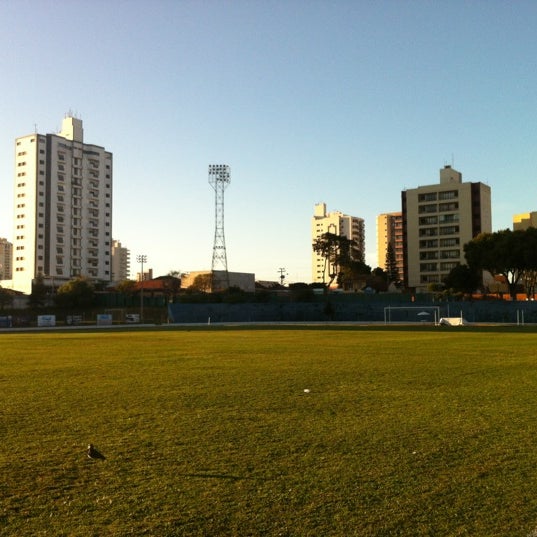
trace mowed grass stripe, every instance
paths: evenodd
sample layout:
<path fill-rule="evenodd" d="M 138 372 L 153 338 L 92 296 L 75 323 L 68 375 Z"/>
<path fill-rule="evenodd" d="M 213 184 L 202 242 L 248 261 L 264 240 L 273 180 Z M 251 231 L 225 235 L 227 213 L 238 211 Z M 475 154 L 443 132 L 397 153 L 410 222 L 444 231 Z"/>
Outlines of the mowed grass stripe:
<path fill-rule="evenodd" d="M 82 333 L 2 334 L 0 338 L 0 431 L 2 438 L 0 477 L 0 531 L 2 535 L 366 535 L 528 535 L 537 525 L 536 387 L 535 333 L 527 332 L 368 330 L 333 330 L 250 330 L 152 331 Z M 106 461 L 91 461 L 84 450 L 91 441 L 107 456 Z"/>

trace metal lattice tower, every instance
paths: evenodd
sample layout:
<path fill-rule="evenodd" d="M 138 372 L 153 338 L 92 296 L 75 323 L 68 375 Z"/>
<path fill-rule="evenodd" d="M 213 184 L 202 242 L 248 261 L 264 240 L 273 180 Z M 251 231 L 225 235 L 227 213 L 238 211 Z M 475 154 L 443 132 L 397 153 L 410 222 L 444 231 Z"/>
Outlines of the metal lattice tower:
<path fill-rule="evenodd" d="M 224 192 L 230 181 L 230 168 L 226 165 L 209 165 L 208 176 L 209 174 L 209 183 L 213 188 L 215 192 L 215 228 L 213 252 L 212 262 L 213 284 L 217 289 L 221 289 L 222 285 L 229 287 L 229 278 L 227 264 L 227 259 L 224 230 Z M 223 280 L 216 286 L 215 277 L 215 271 L 223 271 L 225 275 Z"/>

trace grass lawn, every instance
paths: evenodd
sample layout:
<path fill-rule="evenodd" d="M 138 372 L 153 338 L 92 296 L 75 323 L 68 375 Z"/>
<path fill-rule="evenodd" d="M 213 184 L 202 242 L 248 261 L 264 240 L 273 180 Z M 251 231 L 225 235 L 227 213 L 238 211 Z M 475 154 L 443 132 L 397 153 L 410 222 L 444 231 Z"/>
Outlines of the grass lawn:
<path fill-rule="evenodd" d="M 459 329 L 389 330 L 332 328 L 328 329 L 198 330 L 0 334 L 0 535 L 17 536 L 354 536 L 529 536 L 537 526 L 537 334 L 520 329 L 486 330 Z M 91 441 L 106 457 L 105 461 L 87 459 L 86 446 Z"/>

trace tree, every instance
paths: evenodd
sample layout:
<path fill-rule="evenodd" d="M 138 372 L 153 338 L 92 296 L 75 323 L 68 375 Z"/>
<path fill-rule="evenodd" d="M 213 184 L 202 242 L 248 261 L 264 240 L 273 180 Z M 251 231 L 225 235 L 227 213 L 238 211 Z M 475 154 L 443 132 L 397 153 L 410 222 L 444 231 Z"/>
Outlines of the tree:
<path fill-rule="evenodd" d="M 461 265 L 458 265 L 451 270 L 449 274 L 445 277 L 444 282 L 446 289 L 455 292 L 470 294 L 474 292 L 480 285 L 480 279 L 478 271 L 471 269 L 466 263 Z"/>
<path fill-rule="evenodd" d="M 55 299 L 56 304 L 60 307 L 71 308 L 86 308 L 92 306 L 94 301 L 94 287 L 91 281 L 83 277 L 77 277 L 59 287 Z"/>
<path fill-rule="evenodd" d="M 193 283 L 190 287 L 190 289 L 198 291 L 206 292 L 210 292 L 212 289 L 213 278 L 212 271 L 208 273 L 198 274 L 194 279 Z"/>
<path fill-rule="evenodd" d="M 323 278 L 323 284 L 326 291 L 340 273 L 343 267 L 348 267 L 357 255 L 354 241 L 344 236 L 327 232 L 316 238 L 312 245 L 313 251 L 324 259 Z M 326 282 L 326 277 L 327 273 L 329 278 L 329 282 Z"/>
<path fill-rule="evenodd" d="M 13 302 L 14 298 L 14 294 L 12 290 L 2 288 L 2 286 L 0 286 L 0 310 L 2 310 L 7 306 L 11 306 Z"/>
<path fill-rule="evenodd" d="M 528 247 L 525 243 L 528 234 L 521 230 L 513 231 L 507 229 L 491 233 L 482 233 L 463 246 L 468 266 L 474 270 L 486 270 L 493 276 L 500 275 L 504 276 L 508 284 L 510 295 L 515 300 L 518 285 L 524 271 L 527 267 L 526 254 Z"/>
<path fill-rule="evenodd" d="M 367 286 L 374 290 L 377 293 L 382 292 L 386 292 L 388 288 L 388 277 L 386 272 L 382 268 L 378 267 L 372 270 L 370 275 L 367 279 Z"/>
<path fill-rule="evenodd" d="M 44 282 L 44 277 L 42 273 L 38 273 L 32 283 L 32 290 L 29 298 L 29 302 L 30 306 L 37 308 L 44 306 L 47 296 L 48 291 L 46 286 Z"/>
<path fill-rule="evenodd" d="M 367 280 L 371 273 L 371 269 L 370 266 L 361 261 L 352 260 L 341 267 L 341 269 L 338 275 L 337 282 L 339 287 L 345 290 L 354 290 L 361 289 L 366 285 Z"/>
<path fill-rule="evenodd" d="M 303 282 L 298 282 L 289 284 L 288 288 L 290 292 L 291 296 L 291 300 L 294 302 L 307 302 L 312 301 L 314 297 L 313 284 L 309 285 Z"/>
<path fill-rule="evenodd" d="M 179 293 L 181 288 L 181 280 L 178 271 L 171 271 L 168 275 L 158 278 L 158 279 L 162 280 L 163 292 L 168 302 L 173 302 Z"/>
<path fill-rule="evenodd" d="M 398 284 L 399 280 L 399 276 L 395 254 L 392 244 L 389 242 L 387 246 L 385 264 L 386 268 L 386 272 L 388 284 L 393 282 Z"/>
<path fill-rule="evenodd" d="M 129 296 L 134 294 L 136 290 L 136 283 L 134 280 L 126 279 L 119 282 L 116 286 L 116 291 L 125 295 Z"/>

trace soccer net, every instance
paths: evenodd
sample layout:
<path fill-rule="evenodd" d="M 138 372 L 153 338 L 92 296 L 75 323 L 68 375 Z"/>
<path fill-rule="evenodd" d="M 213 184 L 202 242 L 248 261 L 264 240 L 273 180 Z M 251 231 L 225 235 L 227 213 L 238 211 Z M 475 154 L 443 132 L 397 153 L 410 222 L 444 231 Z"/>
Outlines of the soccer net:
<path fill-rule="evenodd" d="M 396 307 L 388 306 L 384 308 L 384 320 L 385 324 L 393 323 L 397 322 L 401 323 L 406 322 L 425 322 L 438 324 L 440 319 L 440 306 L 398 306 Z"/>

